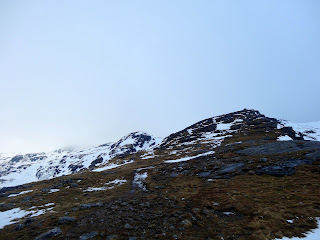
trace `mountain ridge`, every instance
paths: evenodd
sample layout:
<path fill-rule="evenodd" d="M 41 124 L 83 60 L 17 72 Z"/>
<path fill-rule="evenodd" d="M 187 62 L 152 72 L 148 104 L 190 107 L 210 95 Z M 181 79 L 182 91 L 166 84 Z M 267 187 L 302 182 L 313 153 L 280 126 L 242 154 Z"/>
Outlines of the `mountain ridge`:
<path fill-rule="evenodd" d="M 268 117 L 255 110 L 244 110 L 205 119 L 168 136 L 161 141 L 145 133 L 137 132 L 129 134 L 115 143 L 106 144 L 75 154 L 74 159 L 65 157 L 62 170 L 72 166 L 75 170 L 72 174 L 51 176 L 57 165 L 51 164 L 40 170 L 40 174 L 50 173 L 47 179 L 13 187 L 3 187 L 0 191 L 0 229 L 0 239 L 43 239 L 43 235 L 52 236 L 52 232 L 56 233 L 55 239 L 90 239 L 84 236 L 90 236 L 95 239 L 242 239 L 250 240 L 273 239 L 284 237 L 302 236 L 305 232 L 317 227 L 317 222 L 320 215 L 320 142 L 306 139 L 318 135 L 317 127 L 300 132 L 289 126 L 286 121 Z M 13 159 L 12 163 L 17 164 L 24 160 L 18 157 Z M 24 170 L 22 166 L 11 171 Z M 64 155 L 65 151 L 60 151 L 59 156 Z"/>
<path fill-rule="evenodd" d="M 189 126 L 182 130 L 172 134 L 164 138 L 154 137 L 147 133 L 142 131 L 130 133 L 120 139 L 117 142 L 104 144 L 83 149 L 63 148 L 58 149 L 51 152 L 31 153 L 12 156 L 7 156 L 4 154 L 0 154 L 0 187 L 15 186 L 14 176 L 10 177 L 10 170 L 22 172 L 20 168 L 25 168 L 33 162 L 35 163 L 38 160 L 45 160 L 49 162 L 50 166 L 41 166 L 46 163 L 44 161 L 38 162 L 38 167 L 36 173 L 30 173 L 26 174 L 31 178 L 29 182 L 48 179 L 78 172 L 85 169 L 92 169 L 97 166 L 105 164 L 110 160 L 115 157 L 132 153 L 143 150 L 146 150 L 152 146 L 156 148 L 166 147 L 166 144 L 170 144 L 170 138 L 177 138 L 179 134 L 183 134 L 187 133 L 189 137 L 183 140 L 187 142 L 198 137 L 191 132 L 196 131 L 200 132 L 207 131 L 211 132 L 216 130 L 215 120 L 222 121 L 228 124 L 237 115 L 239 123 L 242 121 L 241 115 L 248 121 L 253 120 L 255 115 L 267 119 L 274 128 L 277 124 L 277 129 L 286 128 L 288 140 L 301 140 L 305 138 L 308 140 L 320 140 L 320 122 L 313 122 L 311 126 L 308 124 L 300 124 L 285 120 L 278 120 L 274 118 L 267 118 L 257 110 L 249 110 L 245 109 L 243 110 L 205 119 Z M 17 166 L 18 170 L 13 167 L 13 163 L 17 163 L 24 160 L 26 164 Z M 80 160 L 87 154 L 92 159 Z M 18 181 L 16 185 L 27 183 L 29 181 Z M 68 154 L 74 160 L 67 162 Z M 207 125 L 196 130 L 199 124 Z M 240 126 L 235 124 L 233 130 Z M 66 162 L 67 166 L 63 166 Z M 246 114 L 242 115 L 243 111 Z"/>

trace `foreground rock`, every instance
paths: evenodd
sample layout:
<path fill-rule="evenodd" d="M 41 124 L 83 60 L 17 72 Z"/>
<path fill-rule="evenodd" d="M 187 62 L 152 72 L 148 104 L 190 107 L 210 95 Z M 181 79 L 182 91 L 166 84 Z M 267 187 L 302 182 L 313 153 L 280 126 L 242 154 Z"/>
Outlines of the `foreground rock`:
<path fill-rule="evenodd" d="M 57 236 L 61 234 L 62 232 L 60 228 L 57 227 L 53 229 L 40 235 L 33 240 L 42 240 L 49 239 L 49 238 Z"/>

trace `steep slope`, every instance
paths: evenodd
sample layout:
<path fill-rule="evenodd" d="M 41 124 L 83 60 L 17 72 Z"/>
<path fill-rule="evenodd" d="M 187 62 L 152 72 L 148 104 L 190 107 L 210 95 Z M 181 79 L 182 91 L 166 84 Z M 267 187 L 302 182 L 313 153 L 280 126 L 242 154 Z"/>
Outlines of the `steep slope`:
<path fill-rule="evenodd" d="M 0 189 L 0 228 L 0 239 L 44 239 L 49 236 L 58 239 L 223 239 L 257 240 L 296 236 L 301 237 L 306 232 L 316 227 L 320 212 L 320 142 L 316 141 L 304 140 L 306 132 L 296 131 L 281 120 L 267 117 L 255 110 L 244 110 L 203 120 L 167 137 L 157 145 L 156 140 L 145 135 L 134 133 L 113 144 L 99 147 L 109 149 L 107 153 L 110 158 L 106 162 L 102 153 L 90 159 L 85 169 L 73 174 L 11 188 Z M 101 155 L 103 160 L 90 166 Z"/>

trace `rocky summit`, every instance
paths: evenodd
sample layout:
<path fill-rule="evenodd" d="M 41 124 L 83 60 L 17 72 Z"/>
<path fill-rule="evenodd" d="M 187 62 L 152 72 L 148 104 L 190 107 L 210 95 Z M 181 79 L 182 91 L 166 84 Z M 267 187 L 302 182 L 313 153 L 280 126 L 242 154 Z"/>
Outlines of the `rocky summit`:
<path fill-rule="evenodd" d="M 0 154 L 0 239 L 126 239 L 130 240 L 147 239 L 234 239 L 249 240 L 280 239 L 284 237 L 303 237 L 311 230 L 317 228 L 320 214 L 320 128 L 302 125 L 291 126 L 290 122 L 268 117 L 255 110 L 244 109 L 239 111 L 203 120 L 190 126 L 163 139 L 154 137 L 144 132 L 134 132 L 115 142 L 85 149 L 62 149 L 48 153 L 39 153 L 20 155 Z"/>

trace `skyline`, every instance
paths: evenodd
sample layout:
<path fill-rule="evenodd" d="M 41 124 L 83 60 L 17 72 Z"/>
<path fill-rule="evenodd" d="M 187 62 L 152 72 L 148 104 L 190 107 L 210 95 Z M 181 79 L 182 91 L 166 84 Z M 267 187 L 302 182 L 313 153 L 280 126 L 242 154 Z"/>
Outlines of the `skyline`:
<path fill-rule="evenodd" d="M 319 1 L 247 1 L 243 2 L 195 1 L 130 2 L 86 1 L 53 2 L 49 1 L 12 1 L 0 3 L 0 110 L 2 114 L 0 121 L 0 152 L 31 152 L 46 151 L 72 145 L 94 145 L 116 141 L 130 132 L 145 131 L 155 136 L 164 137 L 203 119 L 247 108 L 258 110 L 267 116 L 299 122 L 320 121 L 319 102 L 317 95 L 320 87 L 320 18 L 318 14 L 320 5 Z"/>

